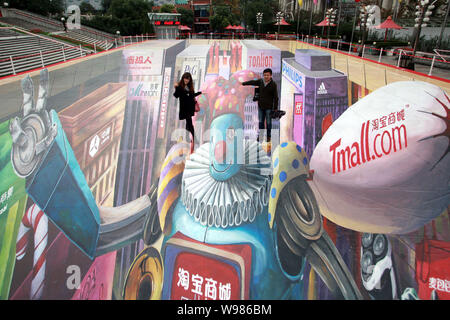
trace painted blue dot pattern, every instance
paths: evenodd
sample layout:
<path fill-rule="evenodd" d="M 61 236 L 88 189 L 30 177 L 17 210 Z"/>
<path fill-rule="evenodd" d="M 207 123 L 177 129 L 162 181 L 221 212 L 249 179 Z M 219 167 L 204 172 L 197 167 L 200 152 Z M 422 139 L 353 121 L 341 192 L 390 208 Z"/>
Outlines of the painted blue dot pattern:
<path fill-rule="evenodd" d="M 276 188 L 272 188 L 271 193 L 271 197 L 274 198 L 275 198 L 276 194 Z"/>
<path fill-rule="evenodd" d="M 287 176 L 286 172 L 284 171 L 282 171 L 279 176 L 281 182 L 284 182 L 286 180 Z"/>
<path fill-rule="evenodd" d="M 299 166 L 299 162 L 296 158 L 292 163 L 292 167 L 295 169 L 297 169 Z"/>
<path fill-rule="evenodd" d="M 296 147 L 299 152 L 302 152 L 302 150 L 301 146 L 297 145 Z"/>
<path fill-rule="evenodd" d="M 279 162 L 279 158 L 276 158 L 274 162 L 274 167 L 278 167 L 277 166 Z"/>
<path fill-rule="evenodd" d="M 285 142 L 281 144 L 282 149 L 283 148 L 287 146 L 288 144 L 289 143 Z"/>
<path fill-rule="evenodd" d="M 306 157 L 304 158 L 303 159 L 303 164 L 306 165 L 308 161 Z"/>

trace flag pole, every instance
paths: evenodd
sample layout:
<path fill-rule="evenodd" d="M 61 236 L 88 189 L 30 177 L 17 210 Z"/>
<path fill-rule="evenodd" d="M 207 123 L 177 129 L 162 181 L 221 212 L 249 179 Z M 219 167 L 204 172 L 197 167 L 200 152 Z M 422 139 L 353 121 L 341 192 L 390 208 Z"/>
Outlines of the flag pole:
<path fill-rule="evenodd" d="M 297 19 L 297 40 L 299 36 L 299 30 L 300 14 L 300 6 L 301 6 L 300 2 L 302 2 L 302 3 L 304 2 L 299 0 L 298 3 Z"/>

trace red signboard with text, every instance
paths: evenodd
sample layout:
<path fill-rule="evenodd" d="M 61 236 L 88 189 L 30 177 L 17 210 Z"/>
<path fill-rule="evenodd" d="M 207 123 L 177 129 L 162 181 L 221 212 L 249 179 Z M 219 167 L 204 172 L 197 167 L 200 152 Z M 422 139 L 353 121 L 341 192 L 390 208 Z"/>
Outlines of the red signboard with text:
<path fill-rule="evenodd" d="M 174 278 L 172 283 L 171 298 L 173 300 L 236 300 L 240 298 L 240 282 L 238 274 L 233 266 L 215 259 L 196 254 L 184 252 L 179 254 L 176 259 L 174 270 Z"/>
<path fill-rule="evenodd" d="M 251 247 L 247 244 L 223 245 L 215 245 L 199 242 L 185 236 L 179 232 L 169 240 L 163 250 L 165 254 L 164 281 L 171 284 L 163 288 L 163 299 L 180 300 L 237 300 L 249 298 L 250 274 L 252 260 Z"/>

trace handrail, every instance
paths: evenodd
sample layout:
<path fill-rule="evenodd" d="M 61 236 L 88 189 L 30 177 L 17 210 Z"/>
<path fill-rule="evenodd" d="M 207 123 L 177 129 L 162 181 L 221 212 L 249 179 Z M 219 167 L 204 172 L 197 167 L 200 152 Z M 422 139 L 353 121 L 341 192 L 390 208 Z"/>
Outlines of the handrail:
<path fill-rule="evenodd" d="M 14 59 L 10 56 L 11 65 L 11 69 L 9 73 L 0 77 L 0 80 L 36 71 L 41 69 L 41 67 L 37 68 L 33 66 L 29 69 L 18 72 L 16 72 L 14 65 Z M 129 44 L 123 44 L 119 46 L 114 47 L 102 52 L 95 53 L 91 53 L 89 56 L 91 57 L 102 53 L 116 50 L 120 50 L 129 46 L 139 43 L 150 41 L 152 41 L 148 39 L 155 36 L 153 35 L 147 35 L 140 38 L 143 40 Z M 54 62 L 47 65 L 45 67 L 49 67 L 62 64 L 71 61 L 85 58 L 85 56 L 76 57 L 68 58 L 66 59 L 64 54 L 66 49 L 60 49 L 63 51 L 64 61 Z M 136 37 L 134 36 L 122 36 L 121 38 Z M 67 50 L 75 49 L 78 47 L 72 47 Z M 144 40 L 145 36 L 146 40 Z"/>
<path fill-rule="evenodd" d="M 77 48 L 76 46 L 62 42 L 58 41 L 54 39 L 45 37 L 38 34 L 32 33 L 22 28 L 14 26 L 9 26 L 11 27 L 0 27 L 0 28 L 13 29 L 27 34 L 33 36 L 41 38 L 45 40 L 50 41 L 57 43 L 61 45 L 65 45 L 69 47 L 73 47 Z M 89 50 L 83 49 L 85 52 L 89 52 Z"/>
<path fill-rule="evenodd" d="M 450 62 L 444 59 L 442 55 L 436 54 L 425 52 L 415 52 L 424 55 L 431 55 L 432 57 L 421 56 L 417 55 L 413 55 L 408 53 L 414 51 L 408 47 L 397 47 L 392 49 L 378 48 L 374 46 L 351 43 L 340 40 L 335 40 L 323 38 L 306 36 L 306 42 L 309 43 L 309 39 L 313 39 L 313 45 L 317 40 L 320 47 L 323 42 L 330 43 L 337 43 L 337 47 L 340 47 L 340 43 L 341 44 L 349 45 L 349 53 L 352 48 L 359 49 L 365 49 L 363 52 L 367 50 L 374 50 L 380 52 L 380 57 L 383 52 L 386 53 L 399 54 L 395 51 L 402 51 L 401 55 L 411 57 L 415 59 L 430 60 L 430 61 L 446 63 L 450 63 Z M 441 60 L 435 58 L 438 55 L 443 59 Z M 326 46 L 329 48 L 329 45 Z"/>
<path fill-rule="evenodd" d="M 10 57 L 8 58 L 0 59 L 0 63 L 3 62 L 12 60 L 18 60 L 36 56 L 45 55 L 57 52 L 66 52 L 69 50 L 75 50 L 79 51 L 79 48 L 75 47 L 71 47 L 67 48 L 54 50 L 45 51 L 41 51 L 38 53 L 31 54 L 20 56 L 16 56 L 10 55 Z"/>
<path fill-rule="evenodd" d="M 431 58 L 419 56 L 414 56 L 404 52 L 412 52 L 411 48 L 399 48 L 390 50 L 381 48 L 379 49 L 372 47 L 368 47 L 371 49 L 380 50 L 380 53 L 378 61 L 366 58 L 364 55 L 358 58 L 380 64 L 389 67 L 403 70 L 417 74 L 422 76 L 426 76 L 437 79 L 447 82 L 450 82 L 450 79 L 440 77 L 432 76 L 432 72 L 435 62 L 450 63 L 445 60 L 439 60 L 435 57 Z M 431 60 L 431 66 L 428 74 L 407 69 L 399 66 L 400 60 L 402 56 L 407 56 L 416 59 Z M 340 51 L 333 48 L 325 47 L 321 47 L 322 40 L 326 41 L 328 39 L 323 39 L 317 38 L 319 42 L 318 44 L 306 42 L 302 40 L 297 40 L 300 42 L 327 50 L 333 51 L 339 53 L 349 56 L 354 56 L 350 54 L 352 47 L 362 47 L 367 49 L 367 46 L 360 45 L 343 42 L 340 40 L 337 41 L 350 45 L 348 53 L 344 51 Z M 390 52 L 395 54 L 397 49 L 399 52 L 399 57 L 397 65 L 393 65 L 380 62 L 381 54 L 386 51 Z M 309 37 L 306 38 L 307 42 Z M 315 39 L 315 37 L 310 37 Z M 450 64 L 448 65 L 450 68 Z"/>
<path fill-rule="evenodd" d="M 16 9 L 8 9 L 19 15 L 32 18 L 38 20 L 42 22 L 51 24 L 59 28 L 60 29 L 62 29 L 62 24 L 61 24 L 56 21 L 52 19 L 46 18 L 36 14 L 32 13 L 24 12 L 20 10 Z M 107 38 L 113 41 L 114 39 L 110 34 L 102 32 L 92 28 L 84 26 L 81 26 L 81 30 L 85 30 L 89 33 L 101 36 L 105 38 Z M 75 30 L 71 30 L 76 32 L 76 28 Z"/>
<path fill-rule="evenodd" d="M 438 51 L 449 52 L 450 54 L 450 50 L 438 49 L 434 49 L 434 52 L 444 60 L 447 62 L 447 61 L 444 57 L 444 56 L 446 57 L 450 57 L 450 55 L 443 55 Z"/>

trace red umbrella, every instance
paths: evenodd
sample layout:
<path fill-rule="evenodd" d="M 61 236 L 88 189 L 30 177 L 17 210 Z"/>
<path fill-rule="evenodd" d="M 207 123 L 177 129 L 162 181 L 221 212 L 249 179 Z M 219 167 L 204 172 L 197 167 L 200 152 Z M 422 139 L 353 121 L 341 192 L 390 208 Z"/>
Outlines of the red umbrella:
<path fill-rule="evenodd" d="M 182 25 L 180 25 L 179 28 L 179 30 L 185 31 L 189 31 L 192 29 L 190 27 Z"/>
<path fill-rule="evenodd" d="M 385 36 L 384 40 L 386 40 L 387 34 L 388 29 L 403 29 L 402 27 L 398 25 L 392 20 L 391 16 L 388 16 L 388 17 L 384 22 L 379 25 L 374 27 L 376 29 L 386 29 L 385 32 Z"/>
<path fill-rule="evenodd" d="M 287 23 L 283 17 L 282 19 L 279 24 L 278 22 L 273 25 L 290 25 L 288 22 Z"/>
<path fill-rule="evenodd" d="M 227 27 L 224 28 L 228 30 L 234 29 L 234 26 L 230 25 L 229 24 Z"/>
<path fill-rule="evenodd" d="M 245 28 L 239 25 L 238 25 L 234 27 L 236 28 L 234 29 L 239 30 L 245 30 Z"/>
<path fill-rule="evenodd" d="M 317 24 L 315 25 L 318 26 L 336 26 L 336 24 L 330 23 L 329 24 L 328 18 L 325 18 L 324 20 Z"/>

